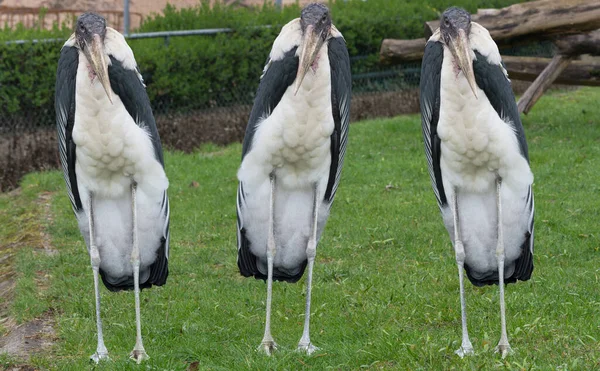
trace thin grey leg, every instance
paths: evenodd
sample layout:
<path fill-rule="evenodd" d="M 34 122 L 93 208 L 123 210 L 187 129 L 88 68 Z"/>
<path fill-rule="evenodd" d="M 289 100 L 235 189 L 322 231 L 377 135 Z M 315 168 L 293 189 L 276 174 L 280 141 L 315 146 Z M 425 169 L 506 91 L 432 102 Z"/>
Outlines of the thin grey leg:
<path fill-rule="evenodd" d="M 269 215 L 269 228 L 267 244 L 267 263 L 268 267 L 267 286 L 266 313 L 265 332 L 258 350 L 270 355 L 277 349 L 277 345 L 274 340 L 271 334 L 271 305 L 272 301 L 273 269 L 273 260 L 276 253 L 276 246 L 274 232 L 274 203 L 275 181 L 275 176 L 273 172 L 270 176 L 270 192 Z"/>
<path fill-rule="evenodd" d="M 464 270 L 465 252 L 463 244 L 460 237 L 460 230 L 458 212 L 458 204 L 457 197 L 458 189 L 455 188 L 453 194 L 453 205 L 454 237 L 454 242 L 455 256 L 458 268 L 460 291 L 461 312 L 462 334 L 462 338 L 461 347 L 454 352 L 462 358 L 465 356 L 474 354 L 473 346 L 469 338 L 467 326 L 467 318 L 465 294 L 464 281 Z"/>
<path fill-rule="evenodd" d="M 501 321 L 501 337 L 495 351 L 500 352 L 503 358 L 505 358 L 507 354 L 511 352 L 511 348 L 508 341 L 506 326 L 505 306 L 504 287 L 504 269 L 505 253 L 503 240 L 502 221 L 501 185 L 502 181 L 498 178 L 496 181 L 497 202 L 498 236 L 496 255 L 498 265 L 499 279 L 499 286 Z"/>
<path fill-rule="evenodd" d="M 89 239 L 90 249 L 89 253 L 93 272 L 96 307 L 97 329 L 97 351 L 90 357 L 95 363 L 99 363 L 100 360 L 105 360 L 109 359 L 108 352 L 103 339 L 102 321 L 101 320 L 99 281 L 99 268 L 101 261 L 98 249 L 95 244 L 94 233 L 94 220 L 92 195 L 90 192 L 88 202 L 88 211 Z"/>
<path fill-rule="evenodd" d="M 306 252 L 308 261 L 308 270 L 306 292 L 306 299 L 305 316 L 303 333 L 298 345 L 297 349 L 310 354 L 319 349 L 312 344 L 310 340 L 310 314 L 312 282 L 312 277 L 314 262 L 316 256 L 317 238 L 317 225 L 319 202 L 318 187 L 315 183 L 314 188 L 313 196 L 312 231 L 311 235 L 308 241 Z"/>
<path fill-rule="evenodd" d="M 134 283 L 135 304 L 136 320 L 136 342 L 134 348 L 130 354 L 130 358 L 135 360 L 139 364 L 144 360 L 149 358 L 144 348 L 142 340 L 141 330 L 140 297 L 139 278 L 140 256 L 138 238 L 136 198 L 136 191 L 137 185 L 135 182 L 131 185 L 132 205 L 132 209 L 133 247 L 131 257 L 131 262 L 133 267 Z"/>

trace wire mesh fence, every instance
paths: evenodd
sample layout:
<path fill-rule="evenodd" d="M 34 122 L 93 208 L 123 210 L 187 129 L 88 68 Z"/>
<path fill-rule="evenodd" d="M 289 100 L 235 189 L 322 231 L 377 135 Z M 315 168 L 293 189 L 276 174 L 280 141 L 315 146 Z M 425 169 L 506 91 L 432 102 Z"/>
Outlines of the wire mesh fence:
<path fill-rule="evenodd" d="M 167 99 L 155 100 L 152 106 L 163 144 L 167 148 L 188 151 L 192 151 L 203 143 L 228 144 L 242 139 L 254 98 L 256 86 L 249 88 L 238 88 L 229 86 L 225 98 L 210 101 L 201 105 L 182 108 L 175 106 Z M 16 114 L 5 112 L 0 115 L 0 191 L 5 191 L 16 187 L 20 178 L 29 171 L 58 168 L 58 161 L 55 122 L 55 114 L 52 108 L 32 109 Z M 415 62 L 389 66 L 377 64 L 377 56 L 351 56 L 351 62 L 353 77 L 353 97 L 351 113 L 351 121 L 358 121 L 370 118 L 394 116 L 400 114 L 418 112 L 419 106 L 417 89 L 420 77 L 420 63 Z M 553 52 L 551 44 L 537 44 L 503 51 L 508 55 L 520 55 L 551 56 Z M 161 35 L 150 36 L 165 39 L 168 44 L 168 39 L 179 35 Z M 63 41 L 50 40 L 59 49 Z M 20 45 L 24 48 L 32 47 L 31 42 L 25 42 Z M 140 64 L 140 69 L 144 74 L 144 66 Z M 370 63 L 363 63 L 370 59 Z"/>

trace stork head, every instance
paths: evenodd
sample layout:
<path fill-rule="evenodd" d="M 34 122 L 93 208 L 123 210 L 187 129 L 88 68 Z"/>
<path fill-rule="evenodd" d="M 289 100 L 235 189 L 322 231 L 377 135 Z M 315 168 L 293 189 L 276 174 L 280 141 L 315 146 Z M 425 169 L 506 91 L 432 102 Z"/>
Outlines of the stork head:
<path fill-rule="evenodd" d="M 471 49 L 469 43 L 469 36 L 471 29 L 471 16 L 465 9 L 454 7 L 449 7 L 442 15 L 440 21 L 440 31 L 442 39 L 451 52 L 458 67 L 464 74 L 475 97 L 477 97 L 476 88 L 476 83 L 473 68 L 473 62 L 471 54 Z"/>
<path fill-rule="evenodd" d="M 108 65 L 106 59 L 106 53 L 104 49 L 104 42 L 106 34 L 106 20 L 99 15 L 92 13 L 83 13 L 77 20 L 75 34 L 78 47 L 84 54 L 89 64 L 90 72 L 90 78 L 93 80 L 96 76 L 102 85 L 109 99 L 112 103 L 111 89 L 108 74 Z"/>
<path fill-rule="evenodd" d="M 318 61 L 315 60 L 322 46 L 330 35 L 332 24 L 329 10 L 325 5 L 316 3 L 311 3 L 304 8 L 301 13 L 300 22 L 302 34 L 302 46 L 299 66 L 296 78 L 295 89 L 296 94 L 306 74 L 311 67 L 316 70 Z"/>

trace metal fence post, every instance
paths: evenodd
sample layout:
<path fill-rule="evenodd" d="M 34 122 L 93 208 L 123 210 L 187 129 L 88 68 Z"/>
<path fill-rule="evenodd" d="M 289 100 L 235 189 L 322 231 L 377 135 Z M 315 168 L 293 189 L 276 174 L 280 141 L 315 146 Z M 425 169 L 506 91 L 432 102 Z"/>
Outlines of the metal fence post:
<path fill-rule="evenodd" d="M 129 10 L 130 2 L 129 0 L 124 0 L 124 9 L 123 13 L 124 19 L 124 34 L 125 36 L 129 36 L 130 26 L 130 14 Z"/>
<path fill-rule="evenodd" d="M 279 9 L 281 10 L 282 8 L 282 0 L 275 0 L 275 6 Z"/>

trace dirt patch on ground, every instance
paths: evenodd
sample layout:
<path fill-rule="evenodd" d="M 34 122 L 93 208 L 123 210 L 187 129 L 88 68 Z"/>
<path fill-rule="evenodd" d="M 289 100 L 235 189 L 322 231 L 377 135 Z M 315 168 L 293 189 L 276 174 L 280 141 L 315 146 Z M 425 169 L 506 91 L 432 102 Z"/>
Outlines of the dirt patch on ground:
<path fill-rule="evenodd" d="M 52 192 L 44 192 L 39 195 L 37 203 L 40 208 L 41 217 L 43 224 L 39 231 L 40 235 L 40 242 L 39 249 L 43 249 L 44 253 L 50 256 L 57 254 L 59 252 L 51 245 L 51 238 L 46 229 L 53 221 L 53 216 L 51 211 L 51 207 L 53 194 Z"/>
<path fill-rule="evenodd" d="M 0 241 L 0 324 L 1 328 L 8 329 L 10 328 L 9 308 L 12 301 L 15 284 L 15 280 L 14 259 L 15 253 L 19 246 L 20 237 L 10 238 L 14 236 L 9 236 L 3 235 Z M 6 196 L 11 197 L 17 197 L 21 194 L 21 189 L 15 189 Z"/>
<path fill-rule="evenodd" d="M 252 107 L 248 105 L 238 105 L 240 106 L 225 107 L 181 113 L 169 114 L 156 114 L 156 119 L 162 143 L 164 147 L 186 152 L 190 152 L 198 148 L 201 144 L 211 142 L 216 144 L 223 145 L 239 141 L 243 138 L 248 118 Z"/>
<path fill-rule="evenodd" d="M 46 191 L 37 198 L 37 212 L 31 215 L 27 215 L 23 220 L 18 220 L 19 225 L 23 225 L 23 230 L 19 230 L 15 235 L 6 235 L 0 243 L 0 294 L 2 298 L 0 305 L 0 322 L 4 332 L 0 338 L 0 352 L 27 361 L 31 355 L 37 354 L 47 351 L 57 339 L 54 329 L 54 319 L 51 310 L 31 321 L 19 324 L 10 316 L 10 307 L 14 294 L 16 275 L 14 265 L 14 257 L 18 250 L 26 246 L 37 246 L 37 250 L 49 255 L 57 254 L 57 250 L 51 245 L 51 239 L 46 230 L 45 226 L 53 220 L 50 209 L 52 194 Z M 31 370 L 36 369 L 28 365 L 9 366 L 8 370 Z M 47 290 L 46 279 L 37 279 L 36 283 L 39 291 Z M 17 197 L 21 189 L 16 189 L 9 196 Z M 47 272 L 37 271 L 36 275 L 45 276 Z"/>
<path fill-rule="evenodd" d="M 3 371 L 36 371 L 39 370 L 34 367 L 29 365 L 14 365 L 4 369 Z"/>
<path fill-rule="evenodd" d="M 419 113 L 419 96 L 418 89 L 414 89 L 390 92 L 376 93 L 364 93 L 359 95 L 355 95 L 352 99 L 351 116 L 352 122 L 362 121 L 368 119 L 394 117 L 403 114 Z"/>
<path fill-rule="evenodd" d="M 244 136 L 251 109 L 250 104 L 184 113 L 168 114 L 157 114 L 156 119 L 162 142 L 165 147 L 186 152 L 191 152 L 198 148 L 201 144 L 209 142 L 221 145 L 242 141 Z M 366 119 L 397 116 L 401 114 L 416 113 L 419 109 L 418 94 L 417 90 L 408 90 L 404 91 L 379 93 L 365 93 L 353 96 L 350 116 L 352 122 L 361 121 Z"/>
<path fill-rule="evenodd" d="M 18 325 L 8 322 L 9 327 L 11 328 L 8 334 L 0 338 L 0 353 L 6 353 L 12 356 L 26 361 L 32 355 L 41 353 L 48 350 L 54 343 L 57 339 L 54 327 L 55 323 L 51 312 L 47 312 L 41 317 L 25 323 Z"/>
<path fill-rule="evenodd" d="M 16 188 L 21 177 L 29 172 L 57 168 L 59 163 L 58 154 L 58 146 L 56 138 L 56 130 L 53 128 L 40 128 L 36 130 L 18 130 L 11 133 L 4 133 L 0 132 L 0 192 L 4 192 Z"/>

